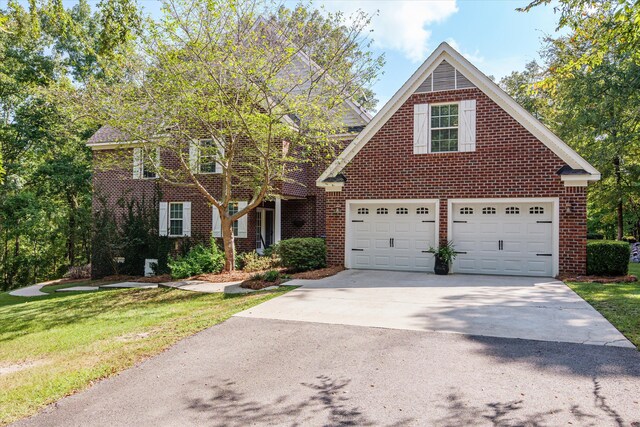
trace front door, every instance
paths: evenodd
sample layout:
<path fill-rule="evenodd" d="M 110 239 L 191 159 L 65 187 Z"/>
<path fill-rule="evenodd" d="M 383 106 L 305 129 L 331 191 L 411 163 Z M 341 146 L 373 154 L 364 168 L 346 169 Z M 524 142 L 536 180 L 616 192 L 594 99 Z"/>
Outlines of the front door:
<path fill-rule="evenodd" d="M 256 208 L 256 251 L 261 254 L 263 253 L 264 249 L 270 247 L 274 242 L 274 231 L 275 225 L 274 220 L 275 218 L 273 209 L 265 208 Z"/>

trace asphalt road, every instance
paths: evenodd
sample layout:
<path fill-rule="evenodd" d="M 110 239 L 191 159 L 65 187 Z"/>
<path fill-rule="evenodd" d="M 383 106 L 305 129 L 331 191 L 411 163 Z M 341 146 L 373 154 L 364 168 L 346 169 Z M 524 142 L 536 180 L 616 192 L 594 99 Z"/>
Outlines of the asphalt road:
<path fill-rule="evenodd" d="M 414 331 L 236 317 L 182 341 L 164 353 L 76 395 L 63 399 L 36 416 L 15 424 L 22 426 L 171 426 L 200 425 L 223 426 L 273 425 L 432 425 L 441 426 L 480 425 L 508 426 L 523 425 L 640 426 L 640 354 L 634 349 Z"/>

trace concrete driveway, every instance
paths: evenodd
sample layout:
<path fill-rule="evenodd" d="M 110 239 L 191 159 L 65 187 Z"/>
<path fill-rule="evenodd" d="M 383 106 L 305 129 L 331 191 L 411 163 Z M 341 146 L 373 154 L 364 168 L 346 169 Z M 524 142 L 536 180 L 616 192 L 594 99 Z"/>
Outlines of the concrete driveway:
<path fill-rule="evenodd" d="M 348 270 L 331 277 L 319 280 L 297 280 L 289 283 L 302 287 L 279 298 L 274 299 L 236 315 L 240 317 L 310 322 L 423 331 L 452 332 L 472 335 L 613 346 L 635 348 L 632 344 L 600 314 L 563 283 L 551 278 L 501 276 L 459 275 L 439 276 L 431 274 L 381 271 Z"/>

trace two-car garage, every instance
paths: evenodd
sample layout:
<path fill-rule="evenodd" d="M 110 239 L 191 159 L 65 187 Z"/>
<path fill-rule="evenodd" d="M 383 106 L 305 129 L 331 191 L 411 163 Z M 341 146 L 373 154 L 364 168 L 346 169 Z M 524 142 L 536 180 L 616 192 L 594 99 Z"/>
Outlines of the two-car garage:
<path fill-rule="evenodd" d="M 447 201 L 447 236 L 459 253 L 451 268 L 456 273 L 537 276 L 552 276 L 557 274 L 558 211 L 556 198 L 539 199 L 451 199 Z M 355 200 L 347 201 L 345 264 L 348 268 L 411 271 L 433 271 L 434 259 L 428 249 L 437 246 L 440 223 L 440 201 L 432 199 L 408 200 Z"/>

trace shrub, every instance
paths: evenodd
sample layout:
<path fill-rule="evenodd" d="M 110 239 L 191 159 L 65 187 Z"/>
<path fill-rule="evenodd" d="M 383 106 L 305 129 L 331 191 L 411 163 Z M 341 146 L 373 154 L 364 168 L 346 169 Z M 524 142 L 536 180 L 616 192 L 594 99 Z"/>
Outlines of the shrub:
<path fill-rule="evenodd" d="M 599 241 L 590 241 L 587 245 L 587 274 L 591 275 L 614 276 L 621 276 L 628 274 L 628 265 L 630 257 L 630 248 L 628 242 L 618 241 L 610 241 L 603 240 Z"/>
<path fill-rule="evenodd" d="M 91 277 L 91 264 L 87 264 L 82 266 L 74 266 L 70 267 L 67 273 L 62 277 L 72 279 L 83 279 Z"/>
<path fill-rule="evenodd" d="M 241 269 L 246 272 L 252 272 L 268 270 L 278 266 L 279 260 L 274 255 L 266 256 L 267 255 L 262 256 L 258 254 L 254 251 L 250 252 L 247 252 L 240 255 L 236 258 L 240 259 Z"/>
<path fill-rule="evenodd" d="M 270 282 L 274 282 L 278 280 L 279 276 L 279 271 L 275 270 L 270 270 L 266 272 L 265 272 L 263 276 L 264 280 Z"/>
<path fill-rule="evenodd" d="M 590 240 L 600 240 L 604 239 L 604 235 L 600 233 L 587 233 L 587 239 Z"/>
<path fill-rule="evenodd" d="M 279 242 L 276 249 L 276 252 L 280 259 L 283 266 L 292 271 L 306 271 L 326 267 L 326 247 L 324 239 L 318 238 L 294 238 Z"/>
<path fill-rule="evenodd" d="M 212 244 L 209 248 L 202 245 L 196 245 L 185 255 L 174 259 L 169 262 L 172 278 L 177 279 L 185 278 L 204 273 L 218 273 L 223 270 L 225 258 L 224 254 L 216 244 Z"/>

